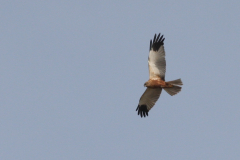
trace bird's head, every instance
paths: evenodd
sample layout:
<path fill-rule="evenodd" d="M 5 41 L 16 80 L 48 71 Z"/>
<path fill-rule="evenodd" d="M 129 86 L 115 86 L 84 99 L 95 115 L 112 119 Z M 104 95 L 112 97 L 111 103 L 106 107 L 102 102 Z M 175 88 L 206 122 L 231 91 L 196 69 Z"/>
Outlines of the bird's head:
<path fill-rule="evenodd" d="M 147 87 L 148 83 L 149 82 L 145 82 L 144 85 L 144 87 Z"/>

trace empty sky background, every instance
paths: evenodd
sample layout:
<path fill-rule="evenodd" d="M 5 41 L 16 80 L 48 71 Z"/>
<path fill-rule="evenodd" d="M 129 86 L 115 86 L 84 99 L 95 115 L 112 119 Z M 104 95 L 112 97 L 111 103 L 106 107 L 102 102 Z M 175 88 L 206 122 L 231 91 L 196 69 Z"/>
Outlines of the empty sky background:
<path fill-rule="evenodd" d="M 78 1 L 0 1 L 0 98 L 0 160 L 43 160 L 134 159 L 160 159 L 171 160 L 175 159 L 214 160 L 238 159 L 240 155 L 240 29 L 240 0 L 225 1 L 221 0 L 181 1 L 124 1 Z M 163 91 L 158 101 L 149 113 L 148 118 L 140 118 L 135 110 L 140 97 L 145 89 L 142 85 L 149 79 L 147 60 L 150 40 L 158 32 L 164 34 L 167 66 L 166 81 L 181 78 L 184 84 L 181 92 L 177 95 L 172 97 Z"/>

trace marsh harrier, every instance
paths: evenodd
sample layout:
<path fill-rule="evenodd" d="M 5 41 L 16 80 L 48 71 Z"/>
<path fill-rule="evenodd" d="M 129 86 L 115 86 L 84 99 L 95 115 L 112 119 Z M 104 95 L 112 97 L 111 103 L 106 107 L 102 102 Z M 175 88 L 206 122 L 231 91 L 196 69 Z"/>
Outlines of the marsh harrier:
<path fill-rule="evenodd" d="M 163 89 L 169 94 L 172 96 L 180 92 L 182 87 L 179 87 L 184 84 L 182 83 L 181 79 L 165 82 L 166 63 L 165 58 L 164 42 L 165 38 L 163 38 L 163 34 L 160 38 L 160 32 L 157 37 L 155 33 L 155 35 L 153 40 L 154 41 L 150 40 L 150 50 L 148 59 L 149 75 L 149 80 L 143 85 L 147 88 L 141 97 L 137 108 L 136 111 L 138 111 L 138 115 L 142 117 L 148 116 L 148 113 L 150 109 L 154 106 L 156 102 L 159 98 L 162 90 Z"/>

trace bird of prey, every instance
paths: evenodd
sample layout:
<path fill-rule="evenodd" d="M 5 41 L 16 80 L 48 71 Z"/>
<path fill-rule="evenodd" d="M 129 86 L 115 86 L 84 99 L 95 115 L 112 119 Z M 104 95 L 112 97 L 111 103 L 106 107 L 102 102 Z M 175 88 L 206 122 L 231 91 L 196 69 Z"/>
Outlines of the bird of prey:
<path fill-rule="evenodd" d="M 181 79 L 179 79 L 171 81 L 166 82 L 165 80 L 166 64 L 165 56 L 164 43 L 165 38 L 159 33 L 157 37 L 156 33 L 153 40 L 154 41 L 150 40 L 150 50 L 148 59 L 149 75 L 149 80 L 143 85 L 147 88 L 141 97 L 139 101 L 139 103 L 136 110 L 141 117 L 145 117 L 148 116 L 148 113 L 150 109 L 154 106 L 156 102 L 159 98 L 162 90 L 163 89 L 169 94 L 172 96 L 180 92 L 182 87 L 179 87 L 184 84 L 182 83 Z"/>

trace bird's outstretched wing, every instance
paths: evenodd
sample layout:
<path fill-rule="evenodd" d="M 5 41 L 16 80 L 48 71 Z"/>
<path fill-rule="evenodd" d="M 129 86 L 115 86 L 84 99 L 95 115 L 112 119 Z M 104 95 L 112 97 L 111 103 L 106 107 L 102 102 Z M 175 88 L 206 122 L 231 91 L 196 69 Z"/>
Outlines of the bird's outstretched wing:
<path fill-rule="evenodd" d="M 166 64 L 165 56 L 164 43 L 165 38 L 163 38 L 163 34 L 160 38 L 160 32 L 156 38 L 156 33 L 153 40 L 154 41 L 150 40 L 150 50 L 148 60 L 149 69 L 149 73 L 150 79 L 155 78 L 159 78 L 159 77 L 163 80 L 165 80 Z"/>
<path fill-rule="evenodd" d="M 138 107 L 137 107 L 136 111 L 138 111 L 138 115 L 140 114 L 141 118 L 143 115 L 144 117 L 149 115 L 148 114 L 149 110 L 153 107 L 160 96 L 162 89 L 163 88 L 147 88 L 141 97 L 139 101 Z"/>

